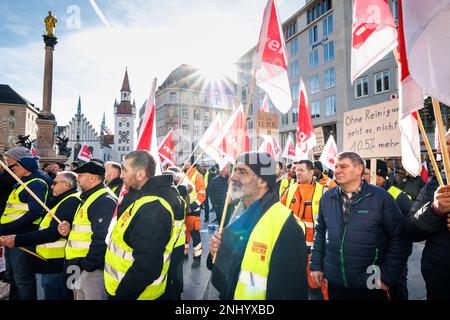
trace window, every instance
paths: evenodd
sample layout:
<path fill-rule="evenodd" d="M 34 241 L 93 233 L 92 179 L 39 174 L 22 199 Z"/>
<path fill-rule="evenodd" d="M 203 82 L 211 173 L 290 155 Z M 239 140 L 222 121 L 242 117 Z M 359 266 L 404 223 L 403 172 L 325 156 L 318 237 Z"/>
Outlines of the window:
<path fill-rule="evenodd" d="M 194 125 L 194 136 L 198 136 L 199 134 L 199 126 L 198 125 Z"/>
<path fill-rule="evenodd" d="M 331 9 L 331 0 L 324 0 L 322 1 L 318 1 L 318 2 L 312 9 L 308 10 L 307 15 L 307 24 L 311 23 L 324 14 Z"/>
<path fill-rule="evenodd" d="M 292 123 L 297 123 L 298 121 L 298 108 L 294 107 L 292 107 Z"/>
<path fill-rule="evenodd" d="M 317 42 L 318 40 L 318 33 L 317 24 L 309 29 L 309 44 L 311 45 Z"/>
<path fill-rule="evenodd" d="M 361 78 L 360 78 L 355 81 L 355 98 L 358 98 L 368 96 L 368 76 L 366 76 Z"/>
<path fill-rule="evenodd" d="M 10 110 L 10 116 L 13 117 L 15 116 L 15 110 Z"/>
<path fill-rule="evenodd" d="M 331 15 L 327 17 L 323 20 L 323 35 L 324 37 L 333 32 L 333 16 Z"/>
<path fill-rule="evenodd" d="M 323 48 L 324 48 L 324 63 L 334 60 L 334 45 L 333 41 L 329 41 L 331 42 L 326 43 Z"/>
<path fill-rule="evenodd" d="M 290 49 L 291 56 L 295 56 L 293 55 L 297 54 L 298 50 L 298 38 L 293 39 L 290 43 L 290 48 L 291 50 Z"/>
<path fill-rule="evenodd" d="M 389 91 L 390 87 L 390 84 L 389 79 L 390 75 L 389 70 L 388 70 L 374 74 L 375 88 L 375 93 L 380 93 L 384 92 Z"/>
<path fill-rule="evenodd" d="M 398 0 L 392 0 L 391 3 L 391 9 L 393 16 L 396 21 L 398 20 Z"/>
<path fill-rule="evenodd" d="M 330 96 L 325 99 L 326 109 L 326 113 L 325 111 L 326 116 L 330 116 L 336 114 L 336 96 L 334 95 L 332 96 Z"/>
<path fill-rule="evenodd" d="M 200 120 L 200 115 L 198 110 L 194 110 L 194 120 Z"/>
<path fill-rule="evenodd" d="M 209 111 L 205 111 L 204 116 L 204 117 L 206 121 L 210 120 L 210 115 Z"/>
<path fill-rule="evenodd" d="M 298 100 L 299 94 L 299 83 L 298 83 L 291 85 L 291 94 L 294 101 L 297 100 Z"/>
<path fill-rule="evenodd" d="M 310 52 L 309 57 L 309 68 L 312 69 L 318 67 L 319 59 L 318 53 L 318 49 L 317 48 Z"/>
<path fill-rule="evenodd" d="M 15 123 L 13 122 L 9 122 L 9 128 L 10 130 L 14 130 L 15 128 Z"/>
<path fill-rule="evenodd" d="M 171 92 L 170 95 L 170 103 L 176 103 L 176 92 Z"/>
<path fill-rule="evenodd" d="M 243 88 L 241 93 L 242 97 L 242 101 L 243 103 L 246 102 L 246 88 Z"/>
<path fill-rule="evenodd" d="M 297 31 L 297 27 L 296 22 L 293 22 L 285 29 L 284 34 L 285 39 L 287 39 L 294 35 Z"/>
<path fill-rule="evenodd" d="M 122 127 L 122 122 L 119 122 L 119 127 Z"/>
<path fill-rule="evenodd" d="M 335 71 L 334 67 L 328 69 L 324 71 L 325 81 L 325 89 L 327 89 L 331 88 L 335 86 Z"/>
<path fill-rule="evenodd" d="M 314 118 L 319 118 L 320 116 L 320 101 L 318 100 L 316 101 L 312 101 L 311 104 L 311 117 Z"/>
<path fill-rule="evenodd" d="M 310 90 L 310 94 L 314 94 L 320 91 L 319 76 L 319 74 L 317 74 L 310 77 L 309 76 Z"/>
<path fill-rule="evenodd" d="M 298 75 L 298 61 L 297 60 L 293 61 L 290 65 L 291 77 L 294 77 Z"/>
<path fill-rule="evenodd" d="M 187 108 L 183 108 L 182 110 L 182 114 L 183 118 L 188 118 L 188 112 Z"/>
<path fill-rule="evenodd" d="M 184 134 L 187 134 L 189 130 L 188 129 L 188 125 L 187 124 L 183 124 L 182 126 L 182 130 Z"/>
<path fill-rule="evenodd" d="M 127 123 L 127 127 L 130 127 L 130 123 L 128 121 Z"/>

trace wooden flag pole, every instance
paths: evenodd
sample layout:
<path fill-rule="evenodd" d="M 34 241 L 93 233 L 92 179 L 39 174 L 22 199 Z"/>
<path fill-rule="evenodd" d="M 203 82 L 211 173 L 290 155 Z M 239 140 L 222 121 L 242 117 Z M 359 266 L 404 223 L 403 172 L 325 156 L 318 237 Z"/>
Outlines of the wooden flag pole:
<path fill-rule="evenodd" d="M 55 215 L 39 198 L 29 189 L 27 185 L 22 182 L 20 178 L 11 171 L 8 166 L 1 161 L 0 160 L 0 165 L 27 191 L 46 211 L 51 215 L 51 217 L 61 224 L 62 223 L 60 219 L 58 219 Z"/>
<path fill-rule="evenodd" d="M 42 260 L 46 261 L 48 260 L 38 254 L 23 247 L 18 247 L 18 249 L 19 249 L 38 258 Z"/>
<path fill-rule="evenodd" d="M 191 168 L 195 166 L 195 165 L 200 159 L 204 152 L 203 150 L 196 159 L 191 165 L 187 171 L 183 175 L 182 179 L 180 179 L 180 180 L 176 186 L 177 187 L 181 184 L 185 177 L 187 173 Z M 181 167 L 182 171 L 185 165 L 189 160 L 184 163 L 182 169 Z M 192 156 L 193 153 L 192 152 L 188 159 Z M 197 147 L 194 149 L 195 150 Z"/>
<path fill-rule="evenodd" d="M 245 129 L 250 106 L 253 98 L 254 91 L 256 84 L 256 70 L 252 68 L 252 76 L 247 92 L 247 98 L 246 105 L 244 113 L 244 129 Z M 230 179 L 228 188 L 226 196 L 226 199 L 223 211 L 219 228 L 219 233 L 222 234 L 230 200 L 230 196 L 232 188 L 232 182 L 231 178 L 234 172 L 236 164 L 236 159 L 233 164 L 232 172 L 230 172 L 229 180 Z M 242 129 L 239 135 L 238 143 L 242 141 L 244 133 Z M 212 262 L 215 263 L 216 255 L 214 254 L 212 258 Z M 241 151 L 243 150 L 238 150 Z"/>
<path fill-rule="evenodd" d="M 423 123 L 419 114 L 418 112 L 417 114 L 417 118 L 419 126 L 424 142 L 425 143 L 428 154 L 431 155 L 430 158 L 432 165 L 436 174 L 436 176 L 440 186 L 444 185 L 441 174 L 433 153 L 431 147 L 428 137 L 424 128 Z"/>
<path fill-rule="evenodd" d="M 438 130 L 438 135 L 441 148 L 441 152 L 444 165 L 445 174 L 446 174 L 447 183 L 448 183 L 450 176 L 450 165 L 449 154 L 447 148 L 447 142 L 445 136 L 446 131 L 443 124 L 442 118 L 439 101 L 437 99 L 433 98 L 432 97 L 433 111 L 434 109 L 435 118 Z"/>

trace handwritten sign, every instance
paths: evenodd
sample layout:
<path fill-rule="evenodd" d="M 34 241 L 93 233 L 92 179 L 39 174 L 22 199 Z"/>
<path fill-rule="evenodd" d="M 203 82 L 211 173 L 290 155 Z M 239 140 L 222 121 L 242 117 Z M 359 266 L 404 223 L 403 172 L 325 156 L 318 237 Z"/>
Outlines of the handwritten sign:
<path fill-rule="evenodd" d="M 278 132 L 278 115 L 274 113 L 261 112 L 257 112 L 256 117 L 256 131 L 258 135 L 263 134 L 265 134 L 270 135 Z"/>
<path fill-rule="evenodd" d="M 321 154 L 323 150 L 325 143 L 324 138 L 323 129 L 322 127 L 318 127 L 313 129 L 316 137 L 316 141 L 317 145 L 312 149 L 314 155 Z"/>
<path fill-rule="evenodd" d="M 401 157 L 400 140 L 400 135 L 398 119 L 398 100 L 394 100 L 344 113 L 343 133 L 344 151 L 350 151 L 358 153 L 363 158 Z"/>

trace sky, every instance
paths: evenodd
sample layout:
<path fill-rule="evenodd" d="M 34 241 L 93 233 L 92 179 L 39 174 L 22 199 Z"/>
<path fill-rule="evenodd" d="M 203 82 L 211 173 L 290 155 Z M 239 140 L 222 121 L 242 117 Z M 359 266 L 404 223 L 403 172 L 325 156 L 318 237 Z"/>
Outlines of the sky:
<path fill-rule="evenodd" d="M 150 94 L 152 78 L 157 77 L 159 86 L 173 69 L 182 64 L 190 64 L 212 73 L 222 73 L 236 80 L 234 62 L 256 44 L 258 39 L 266 0 L 64 0 L 0 0 L 0 84 L 7 84 L 37 107 L 42 108 L 42 99 L 44 64 L 44 45 L 42 36 L 45 32 L 44 20 L 50 9 L 58 20 L 55 33 L 58 39 L 54 54 L 52 110 L 59 125 L 67 125 L 75 113 L 80 94 L 82 111 L 98 133 L 104 110 L 108 128 L 114 129 L 113 103 L 115 99 L 120 100 L 120 91 L 126 67 L 127 68 L 133 97 L 139 109 Z M 282 22 L 304 6 L 305 0 L 277 0 Z"/>

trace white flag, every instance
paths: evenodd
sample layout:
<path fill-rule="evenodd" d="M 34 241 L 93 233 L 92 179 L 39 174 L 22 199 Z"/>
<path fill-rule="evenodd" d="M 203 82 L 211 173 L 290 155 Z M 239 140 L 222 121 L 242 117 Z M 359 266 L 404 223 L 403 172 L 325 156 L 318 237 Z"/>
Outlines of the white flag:
<path fill-rule="evenodd" d="M 331 134 L 325 145 L 319 160 L 324 166 L 334 171 L 335 169 L 335 164 L 337 153 L 338 155 L 337 146 L 333 136 Z"/>

